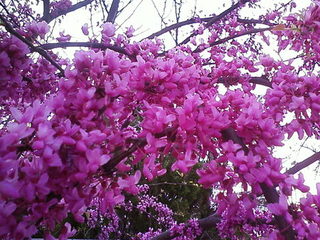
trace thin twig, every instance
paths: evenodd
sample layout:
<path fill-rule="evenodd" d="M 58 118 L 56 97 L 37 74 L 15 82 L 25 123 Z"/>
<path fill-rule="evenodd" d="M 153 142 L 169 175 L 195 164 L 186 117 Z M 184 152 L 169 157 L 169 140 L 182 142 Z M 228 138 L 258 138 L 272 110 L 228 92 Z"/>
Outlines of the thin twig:
<path fill-rule="evenodd" d="M 218 45 L 226 42 L 243 36 L 261 32 L 268 31 L 272 29 L 271 27 L 267 27 L 269 28 L 264 28 L 252 29 L 242 33 L 232 36 L 227 37 L 214 42 L 209 44 L 209 47 L 210 47 Z M 208 47 L 203 48 L 199 47 L 198 47 L 192 52 L 194 53 L 198 53 L 203 51 L 208 48 Z"/>
<path fill-rule="evenodd" d="M 233 5 L 229 8 L 224 11 L 218 15 L 217 16 L 213 16 L 205 25 L 205 28 L 207 28 L 214 24 L 215 23 L 219 21 L 232 12 L 236 9 L 240 7 L 242 3 L 243 4 L 244 4 L 250 0 L 240 0 L 239 2 Z M 188 43 L 192 37 L 196 36 L 197 34 L 198 33 L 194 32 L 185 39 L 179 44 L 177 45 L 182 45 Z"/>
<path fill-rule="evenodd" d="M 121 28 L 123 24 L 127 22 L 134 14 L 143 1 L 144 0 L 141 0 L 135 8 L 127 18 L 121 23 L 117 29 Z"/>
<path fill-rule="evenodd" d="M 122 7 L 122 8 L 118 10 L 118 15 L 120 15 L 124 9 L 128 7 L 132 2 L 134 0 L 129 0 L 129 2 Z"/>
<path fill-rule="evenodd" d="M 7 14 L 7 16 L 11 18 L 12 22 L 14 23 L 16 27 L 19 27 L 19 25 L 14 18 L 13 15 L 12 15 L 4 4 L 5 3 L 1 3 L 0 1 L 0 4 Z"/>
<path fill-rule="evenodd" d="M 86 6 L 92 3 L 94 1 L 92 0 L 85 0 L 81 2 L 79 2 L 77 3 L 68 8 L 69 9 L 58 11 L 56 15 L 49 14 L 49 16 L 45 18 L 42 18 L 42 20 L 47 21 L 45 22 L 49 23 L 56 18 L 67 14 L 74 11 Z"/>
<path fill-rule="evenodd" d="M 105 174 L 108 175 L 112 174 L 116 165 L 124 159 L 139 149 L 142 148 L 147 145 L 147 141 L 144 137 L 140 139 L 136 139 L 135 143 L 127 150 L 120 153 L 111 158 L 107 163 L 102 166 L 103 169 Z M 177 127 L 168 127 L 168 128 L 163 131 L 163 132 L 155 134 L 155 138 L 159 138 L 167 136 L 168 139 L 171 139 L 176 133 Z"/>
<path fill-rule="evenodd" d="M 161 23 L 161 29 L 163 25 L 166 26 L 167 24 L 164 20 L 164 12 L 161 16 L 161 14 L 156 5 L 154 1 L 155 0 L 151 0 L 152 3 L 160 19 Z M 171 31 L 169 31 L 170 34 L 173 40 L 174 42 L 175 40 L 175 39 Z"/>
<path fill-rule="evenodd" d="M 120 47 L 106 44 L 102 43 L 84 42 L 58 42 L 54 43 L 49 43 L 43 44 L 38 47 L 41 47 L 43 49 L 49 50 L 57 48 L 77 47 L 95 48 L 103 50 L 109 49 L 119 53 L 124 54 L 128 56 L 130 56 L 125 49 Z"/>
<path fill-rule="evenodd" d="M 62 76 L 64 76 L 64 71 L 60 65 L 51 58 L 51 57 L 43 48 L 34 46 L 33 44 L 21 35 L 16 31 L 14 29 L 6 20 L 3 16 L 0 15 L 0 18 L 4 25 L 7 31 L 16 37 L 23 42 L 29 47 L 31 51 L 39 53 L 39 54 L 47 60 L 61 72 Z"/>
<path fill-rule="evenodd" d="M 177 24 L 180 20 L 181 12 L 182 4 L 181 0 L 180 1 L 178 4 L 177 0 L 174 0 L 174 6 L 175 12 L 176 22 Z M 177 27 L 175 30 L 175 42 L 177 46 L 178 43 L 179 30 Z"/>
<path fill-rule="evenodd" d="M 150 39 L 163 35 L 169 31 L 188 25 L 195 24 L 193 23 L 207 22 L 211 20 L 213 18 L 211 17 L 206 17 L 202 18 L 193 18 L 183 21 L 173 24 L 164 28 L 159 31 L 152 34 L 145 38 Z M 244 19 L 238 18 L 238 20 L 236 20 L 240 23 L 247 24 L 262 24 L 272 26 L 276 24 L 272 23 L 266 21 L 254 19 Z"/>

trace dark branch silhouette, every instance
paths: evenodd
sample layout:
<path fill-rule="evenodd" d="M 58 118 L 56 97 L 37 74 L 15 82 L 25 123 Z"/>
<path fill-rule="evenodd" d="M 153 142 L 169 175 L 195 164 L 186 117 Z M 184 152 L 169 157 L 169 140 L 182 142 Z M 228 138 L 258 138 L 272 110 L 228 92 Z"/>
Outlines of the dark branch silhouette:
<path fill-rule="evenodd" d="M 286 240 L 290 240 L 295 239 L 296 234 L 292 227 L 289 225 L 284 216 L 280 216 L 274 215 L 275 220 L 275 224 L 276 224 L 279 230 L 284 236 Z M 266 183 L 261 183 L 260 186 L 263 192 L 263 194 L 265 198 L 268 203 L 278 203 L 279 201 L 279 195 L 275 188 L 276 187 L 271 187 L 265 184 Z M 223 130 L 222 135 L 223 133 L 223 137 L 227 140 L 232 140 L 233 142 L 241 145 L 244 152 L 248 153 L 249 149 L 248 148 L 243 141 L 238 135 L 236 131 L 232 128 L 228 128 L 228 129 Z"/>
<path fill-rule="evenodd" d="M 49 50 L 57 48 L 77 47 L 95 48 L 104 50 L 109 49 L 122 54 L 129 55 L 125 49 L 120 47 L 106 44 L 101 43 L 83 42 L 57 42 L 55 43 L 49 43 L 40 45 L 39 47 L 43 48 L 41 49 Z"/>
<path fill-rule="evenodd" d="M 81 8 L 86 6 L 92 3 L 94 1 L 92 0 L 84 0 L 84 1 L 77 3 L 68 8 L 69 9 L 58 11 L 55 15 L 49 14 L 46 18 L 42 17 L 42 20 L 47 21 L 45 22 L 49 23 L 55 19 L 59 17 L 67 14 Z"/>
<path fill-rule="evenodd" d="M 162 29 L 146 37 L 146 39 L 151 39 L 162 35 L 172 30 L 185 26 L 201 22 L 208 22 L 214 17 L 207 17 L 203 18 L 193 18 L 183 21 L 173 24 Z M 238 18 L 238 20 L 236 20 L 240 23 L 247 24 L 262 24 L 270 26 L 276 25 L 267 21 L 252 19 L 244 19 Z"/>
<path fill-rule="evenodd" d="M 262 85 L 268 87 L 272 88 L 272 83 L 264 76 L 260 76 L 262 77 L 251 77 L 249 80 L 249 82 L 256 84 Z"/>
<path fill-rule="evenodd" d="M 8 23 L 4 17 L 0 15 L 0 18 L 7 31 L 17 38 L 23 42 L 29 47 L 31 51 L 39 53 L 39 54 L 47 60 L 60 71 L 63 76 L 64 76 L 64 71 L 60 65 L 52 59 L 52 58 L 43 48 L 34 46 L 30 41 L 25 38 L 20 34 Z"/>
<path fill-rule="evenodd" d="M 42 19 L 47 22 L 49 20 L 50 16 L 50 0 L 43 0 L 43 15 Z"/>
<path fill-rule="evenodd" d="M 219 21 L 232 12 L 236 9 L 240 7 L 242 3 L 243 4 L 244 4 L 250 0 L 240 0 L 239 2 L 233 5 L 229 8 L 224 11 L 218 15 L 213 17 L 205 24 L 205 28 L 207 28 L 214 24 L 215 23 Z M 194 32 L 181 42 L 179 45 L 181 45 L 185 44 L 189 42 L 191 38 L 197 35 L 198 34 Z"/>
<path fill-rule="evenodd" d="M 140 139 L 136 139 L 135 143 L 127 150 L 111 158 L 107 163 L 102 166 L 106 175 L 110 175 L 113 171 L 115 166 L 119 163 L 124 159 L 129 156 L 133 153 L 140 148 L 142 148 L 147 145 L 147 140 L 144 138 Z M 169 140 L 173 138 L 176 133 L 177 127 L 168 127 L 168 128 L 163 131 L 163 132 L 155 134 L 155 138 L 159 138 L 167 136 Z"/>
<path fill-rule="evenodd" d="M 320 152 L 318 152 L 314 154 L 301 162 L 300 162 L 296 164 L 291 168 L 284 173 L 288 174 L 294 174 L 298 172 L 307 167 L 313 163 L 319 160 L 320 160 Z"/>
<path fill-rule="evenodd" d="M 210 47 L 218 45 L 226 42 L 243 36 L 261 32 L 268 31 L 272 29 L 273 28 L 269 27 L 267 28 L 261 28 L 249 30 L 242 33 L 224 38 L 209 44 L 209 47 Z M 194 53 L 198 53 L 203 51 L 208 48 L 208 47 L 200 47 L 202 46 L 198 47 L 192 52 Z"/>
<path fill-rule="evenodd" d="M 214 214 L 205 218 L 199 219 L 198 222 L 201 229 L 204 230 L 214 227 L 221 221 L 220 217 Z M 174 239 L 172 238 L 179 236 L 171 233 L 173 232 L 169 230 L 168 230 L 164 232 L 163 232 L 155 237 L 154 237 L 150 240 L 167 240 Z M 187 224 L 186 224 L 187 226 L 189 225 Z"/>
<path fill-rule="evenodd" d="M 119 4 L 120 0 L 113 0 L 108 14 L 106 22 L 109 22 L 114 23 L 118 12 L 119 6 Z"/>

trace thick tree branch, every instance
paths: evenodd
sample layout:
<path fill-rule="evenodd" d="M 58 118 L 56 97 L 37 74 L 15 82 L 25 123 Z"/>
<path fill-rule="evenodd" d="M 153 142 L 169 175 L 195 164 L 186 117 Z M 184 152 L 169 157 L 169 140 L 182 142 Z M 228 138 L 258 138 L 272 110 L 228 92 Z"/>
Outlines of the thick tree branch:
<path fill-rule="evenodd" d="M 295 234 L 295 232 L 292 228 L 287 222 L 284 216 L 279 216 L 275 215 L 274 214 L 275 222 L 279 230 L 285 238 L 286 240 L 290 240 L 295 239 L 296 232 Z M 263 192 L 263 194 L 268 203 L 278 203 L 279 201 L 279 195 L 275 188 L 269 186 L 264 183 L 261 183 L 260 186 Z M 227 129 L 226 129 L 222 132 L 223 136 L 226 140 L 231 140 L 236 143 L 241 145 L 245 153 L 248 153 L 249 149 L 248 148 L 233 128 L 229 128 Z"/>
<path fill-rule="evenodd" d="M 47 21 L 45 22 L 49 23 L 53 20 L 59 17 L 67 14 L 81 8 L 86 6 L 92 3 L 94 1 L 92 0 L 84 0 L 84 1 L 77 3 L 68 8 L 69 9 L 58 11 L 54 16 L 51 14 L 47 17 L 46 18 L 42 17 L 42 20 Z"/>
<path fill-rule="evenodd" d="M 294 174 L 307 167 L 313 163 L 319 160 L 320 160 L 320 152 L 318 152 L 314 154 L 301 162 L 298 163 L 284 173 L 288 174 Z"/>
<path fill-rule="evenodd" d="M 198 221 L 199 225 L 202 230 L 206 230 L 210 228 L 215 227 L 220 221 L 221 220 L 220 217 L 214 214 L 202 219 L 199 219 Z M 164 232 L 151 239 L 152 240 L 170 240 L 178 236 L 173 234 L 172 233 L 170 230 L 168 230 Z M 187 225 L 188 227 L 188 224 Z"/>
<path fill-rule="evenodd" d="M 269 27 L 267 28 L 261 28 L 249 30 L 239 34 L 232 36 L 227 37 L 214 42 L 209 44 L 209 47 L 210 47 L 218 45 L 234 39 L 247 35 L 261 32 L 268 31 L 272 29 L 273 28 Z M 208 48 L 208 47 L 198 47 L 192 52 L 194 53 L 198 53 L 203 51 Z"/>
<path fill-rule="evenodd" d="M 249 82 L 256 84 L 262 85 L 268 87 L 272 88 L 272 83 L 264 76 L 260 76 L 262 77 L 251 77 L 249 80 Z"/>
<path fill-rule="evenodd" d="M 47 22 L 47 21 L 50 17 L 50 0 L 43 0 L 43 15 L 42 19 Z"/>
<path fill-rule="evenodd" d="M 104 50 L 109 49 L 119 53 L 124 54 L 130 56 L 125 49 L 117 46 L 109 45 L 101 43 L 83 42 L 59 42 L 55 43 L 49 43 L 38 46 L 41 47 L 43 49 L 49 50 L 57 48 L 76 47 L 80 47 L 95 48 Z"/>
<path fill-rule="evenodd" d="M 243 151 L 247 154 L 249 151 L 248 147 L 244 144 L 243 139 L 239 137 L 236 131 L 232 128 L 228 128 L 221 131 L 223 138 L 226 141 L 231 140 L 235 143 L 240 145 L 241 146 Z"/>
<path fill-rule="evenodd" d="M 215 228 L 217 224 L 221 221 L 221 217 L 215 214 L 213 214 L 209 216 L 198 220 L 199 225 L 201 229 L 203 232 L 212 228 Z M 151 240 L 170 240 L 179 235 L 175 235 L 171 233 L 173 232 L 169 230 L 167 230 L 152 238 Z M 254 221 L 249 221 L 248 223 L 253 226 L 255 226 L 258 224 L 275 224 L 272 222 L 266 222 L 265 219 L 257 219 Z M 187 226 L 189 225 L 187 224 L 186 224 Z"/>
<path fill-rule="evenodd" d="M 147 140 L 144 138 L 140 139 L 137 139 L 135 143 L 127 150 L 122 152 L 119 154 L 114 156 L 105 164 L 102 167 L 106 175 L 110 175 L 113 171 L 115 166 L 119 163 L 124 159 L 129 156 L 140 148 L 142 148 L 147 145 Z M 155 134 L 155 138 L 160 138 L 166 136 L 169 140 L 173 138 L 176 133 L 177 127 L 170 127 L 166 129 L 163 132 Z"/>
<path fill-rule="evenodd" d="M 219 21 L 232 12 L 239 7 L 240 7 L 241 4 L 244 4 L 250 0 L 240 0 L 239 2 L 233 5 L 229 8 L 224 11 L 218 15 L 211 18 L 205 25 L 206 28 L 210 27 L 210 26 Z M 190 35 L 179 44 L 180 45 L 181 45 L 185 44 L 189 42 L 191 38 L 197 35 L 197 33 L 193 33 Z"/>
<path fill-rule="evenodd" d="M 262 76 L 258 77 L 251 77 L 247 80 L 251 83 L 261 85 L 272 88 L 272 84 L 265 76 Z M 220 77 L 217 81 L 218 83 L 222 83 L 223 84 L 227 87 L 235 83 L 237 83 L 238 79 L 239 78 L 225 77 Z"/>
<path fill-rule="evenodd" d="M 34 46 L 33 44 L 21 35 L 16 31 L 14 29 L 6 20 L 3 16 L 0 15 L 0 18 L 6 30 L 14 36 L 16 37 L 23 42 L 29 47 L 31 51 L 39 53 L 39 54 L 47 60 L 60 71 L 62 75 L 64 75 L 64 71 L 60 65 L 51 58 L 51 57 L 43 48 Z"/>
<path fill-rule="evenodd" d="M 119 4 L 120 0 L 113 0 L 108 14 L 106 22 L 109 22 L 114 23 L 118 12 L 119 6 Z"/>

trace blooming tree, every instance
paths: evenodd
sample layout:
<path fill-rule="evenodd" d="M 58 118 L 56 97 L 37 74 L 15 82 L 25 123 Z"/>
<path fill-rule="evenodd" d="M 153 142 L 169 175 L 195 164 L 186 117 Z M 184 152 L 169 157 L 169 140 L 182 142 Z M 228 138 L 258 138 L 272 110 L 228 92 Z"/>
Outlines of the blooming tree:
<path fill-rule="evenodd" d="M 292 0 L 255 19 L 242 16 L 241 10 L 258 8 L 260 3 L 256 0 L 238 0 L 217 14 L 206 17 L 198 16 L 182 21 L 179 14 L 183 1 L 174 1 L 177 21 L 140 41 L 134 40 L 134 28 L 129 27 L 123 34 L 116 30 L 118 14 L 133 1 L 104 1 L 84 0 L 76 2 L 68 0 L 18 1 L 1 1 L 0 56 L 0 120 L 0 238 L 5 239 L 28 239 L 42 229 L 45 239 L 54 239 L 54 230 L 60 225 L 58 239 L 65 239 L 76 234 L 72 224 L 66 220 L 70 216 L 77 222 L 87 221 L 89 225 L 104 224 L 101 239 L 119 235 L 119 217 L 114 209 L 122 207 L 123 211 L 145 213 L 151 207 L 155 211 L 147 217 L 155 217 L 160 224 L 159 228 L 131 235 L 131 239 L 195 239 L 208 229 L 215 229 L 221 238 L 241 239 L 247 237 L 254 239 L 320 239 L 320 185 L 317 185 L 318 194 L 311 194 L 299 171 L 320 159 L 320 153 L 316 153 L 287 170 L 282 167 L 282 160 L 274 156 L 274 148 L 283 146 L 284 140 L 296 133 L 301 140 L 306 136 L 320 138 L 320 82 L 318 67 L 320 59 L 320 2 L 315 0 L 302 14 L 295 14 L 295 4 Z M 207 217 L 179 223 L 174 219 L 172 210 L 148 193 L 148 183 L 171 172 L 187 175 L 191 171 L 196 172 L 196 186 L 210 190 L 210 204 L 214 207 Z M 50 32 L 54 22 L 61 21 L 65 15 L 86 8 L 93 15 L 96 11 L 106 15 L 98 34 L 92 23 L 83 25 L 82 30 L 85 41 L 71 41 L 72 36 L 64 31 L 53 39 Z M 262 48 L 274 39 L 278 53 L 289 49 L 297 53 L 293 59 L 283 61 L 265 54 Z M 167 50 L 160 36 L 171 31 L 175 43 L 174 47 Z M 289 199 L 294 190 L 307 193 L 298 203 L 291 204 Z M 79 47 L 71 60 L 60 54 L 59 49 Z M 180 41 L 179 28 L 192 25 L 192 30 L 184 40 Z M 258 84 L 267 89 L 263 96 L 257 96 L 254 91 Z M 170 167 L 164 166 L 169 157 Z M 137 202 L 129 200 L 134 196 Z M 107 224 L 100 219 L 108 219 Z"/>

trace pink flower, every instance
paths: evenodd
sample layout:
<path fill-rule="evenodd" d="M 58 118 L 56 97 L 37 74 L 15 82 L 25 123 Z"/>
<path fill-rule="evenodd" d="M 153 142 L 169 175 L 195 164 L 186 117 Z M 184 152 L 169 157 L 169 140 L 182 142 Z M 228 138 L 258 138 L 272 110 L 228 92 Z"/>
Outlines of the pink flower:
<path fill-rule="evenodd" d="M 125 34 L 128 38 L 132 37 L 135 30 L 131 25 L 129 28 L 128 27 L 125 33 Z"/>
<path fill-rule="evenodd" d="M 3 198 L 19 198 L 20 196 L 20 190 L 19 192 L 20 187 L 19 186 L 20 184 L 16 182 L 10 182 L 5 180 L 0 182 L 0 193 Z"/>
<path fill-rule="evenodd" d="M 279 198 L 279 202 L 277 203 L 272 203 L 267 205 L 268 209 L 274 214 L 280 216 L 282 215 L 286 217 L 287 221 L 291 221 L 292 220 L 292 216 L 289 214 L 288 209 L 288 205 L 286 196 L 283 194 L 281 194 Z"/>
<path fill-rule="evenodd" d="M 102 213 L 106 212 L 107 209 L 111 210 L 115 207 L 114 206 L 124 201 L 125 197 L 121 194 L 120 193 L 120 189 L 109 189 L 102 194 L 101 199 L 102 199 L 101 208 Z"/>
<path fill-rule="evenodd" d="M 65 223 L 61 230 L 59 237 L 59 240 L 66 240 L 76 234 L 77 231 L 74 229 L 73 231 L 71 226 L 69 222 Z"/>
<path fill-rule="evenodd" d="M 295 179 L 293 176 L 289 176 L 286 180 L 285 178 L 285 183 L 290 186 L 292 186 L 298 189 L 302 192 L 308 192 L 310 189 L 311 188 L 305 185 L 304 184 L 304 177 L 302 173 L 299 173 L 298 178 L 299 179 Z"/>
<path fill-rule="evenodd" d="M 123 189 L 128 192 L 132 194 L 137 194 L 139 190 L 138 189 L 136 185 L 139 181 L 141 177 L 141 172 L 139 170 L 132 176 L 128 176 L 125 178 L 119 178 L 118 180 L 118 184 L 121 189 Z"/>
<path fill-rule="evenodd" d="M 29 37 L 37 36 L 38 34 L 42 39 L 49 31 L 49 25 L 44 21 L 40 22 L 36 22 L 34 21 L 26 25 L 26 31 L 25 35 Z"/>
<path fill-rule="evenodd" d="M 166 146 L 167 142 L 167 139 L 161 138 L 159 139 L 154 137 L 151 133 L 147 133 L 146 139 L 148 144 L 144 148 L 147 153 L 156 153 L 159 148 Z"/>
<path fill-rule="evenodd" d="M 102 26 L 103 29 L 102 32 L 104 38 L 108 38 L 113 36 L 115 35 L 115 31 L 116 31 L 115 27 L 112 23 L 106 22 L 108 23 L 104 23 Z"/>
<path fill-rule="evenodd" d="M 86 152 L 86 156 L 88 161 L 88 168 L 89 172 L 96 172 L 97 169 L 104 164 L 105 164 L 110 160 L 110 156 L 101 154 L 101 150 L 100 148 L 96 148 L 93 150 L 89 150 Z"/>
<path fill-rule="evenodd" d="M 264 56 L 260 58 L 260 61 L 263 66 L 268 67 L 272 67 L 274 63 L 274 59 L 269 56 Z"/>
<path fill-rule="evenodd" d="M 292 101 L 289 106 L 289 110 L 302 110 L 300 111 L 306 110 L 307 106 L 306 108 L 305 102 L 306 104 L 304 97 L 302 96 L 300 97 L 292 96 Z"/>
<path fill-rule="evenodd" d="M 218 182 L 224 179 L 224 177 L 226 169 L 221 167 L 218 167 L 216 161 L 211 161 L 211 162 L 205 165 L 204 169 L 201 169 L 197 170 L 197 174 L 198 174 L 200 178 L 198 182 L 198 183 L 203 185 L 205 189 L 211 187 Z"/>
<path fill-rule="evenodd" d="M 150 156 L 145 159 L 143 169 L 143 175 L 150 181 L 155 178 L 153 177 L 160 176 L 161 176 L 166 173 L 166 169 L 162 169 L 162 168 L 160 163 L 155 163 L 156 157 L 156 155 L 155 154 L 151 154 Z"/>
<path fill-rule="evenodd" d="M 86 24 L 83 25 L 81 29 L 84 35 L 89 35 L 88 26 L 87 22 Z"/>
<path fill-rule="evenodd" d="M 55 38 L 60 42 L 65 42 L 70 41 L 71 37 L 69 34 L 64 34 L 64 32 L 61 32 L 59 33 L 60 37 Z"/>

